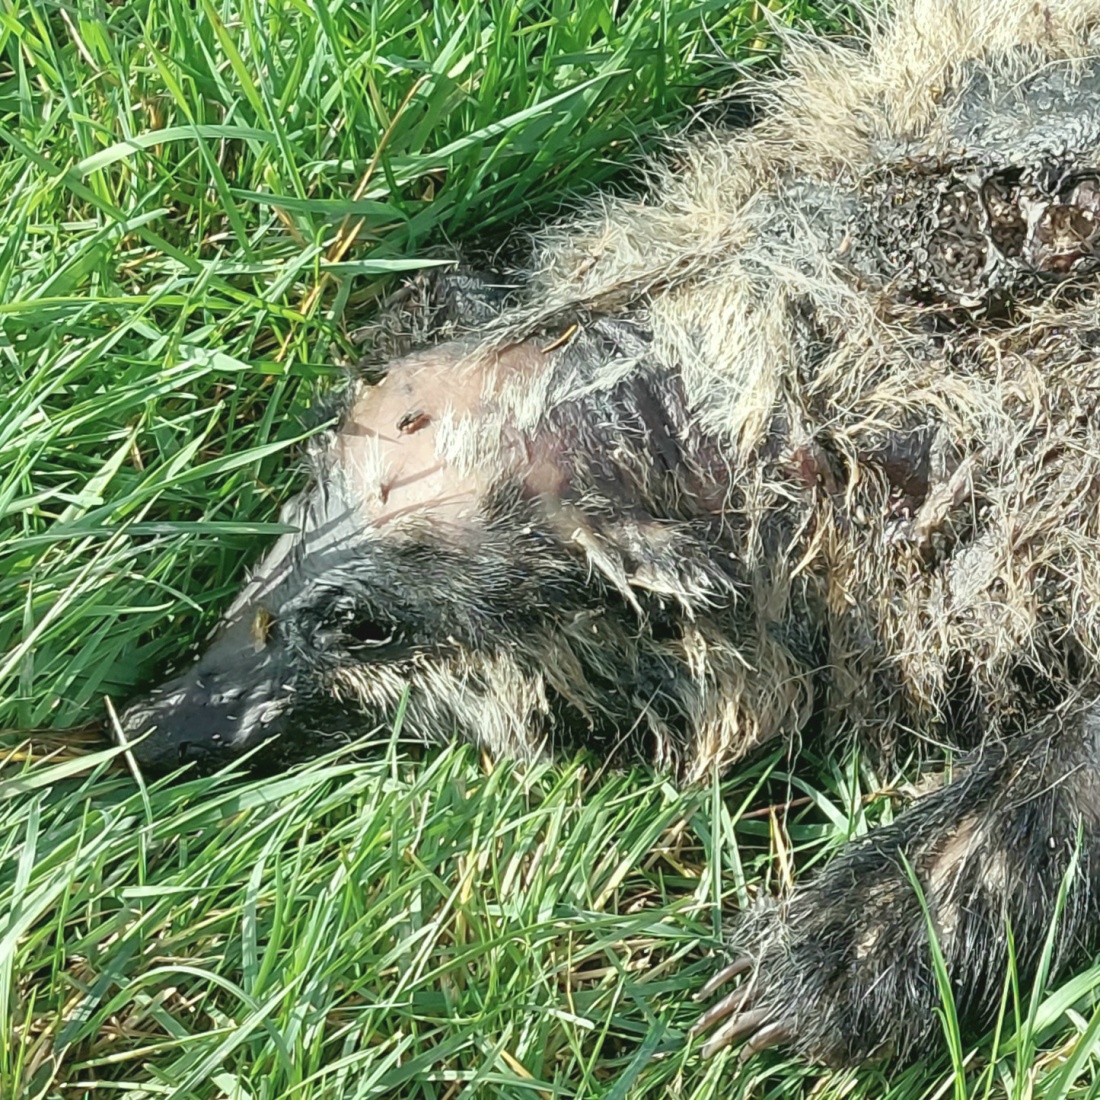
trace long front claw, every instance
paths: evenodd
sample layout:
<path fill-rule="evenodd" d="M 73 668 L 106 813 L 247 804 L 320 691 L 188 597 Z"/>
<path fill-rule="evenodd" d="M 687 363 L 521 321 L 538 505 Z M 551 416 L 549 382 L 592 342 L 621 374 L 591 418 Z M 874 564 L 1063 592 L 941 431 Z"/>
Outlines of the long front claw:
<path fill-rule="evenodd" d="M 794 1036 L 794 1031 L 792 1026 L 789 1022 L 780 1020 L 767 1025 L 760 1029 L 746 1041 L 739 1054 L 739 1061 L 743 1062 L 753 1055 L 769 1048 L 782 1045 L 790 1041 Z"/>
<path fill-rule="evenodd" d="M 738 958 L 709 979 L 694 997 L 697 1002 L 707 999 L 718 989 L 734 978 L 751 970 L 753 963 L 752 959 L 746 955 Z"/>
<path fill-rule="evenodd" d="M 714 1033 L 702 1048 L 703 1057 L 708 1058 L 736 1042 L 738 1040 L 759 1030 L 766 1031 L 770 1029 L 767 1020 L 768 1013 L 764 1008 L 735 1015 Z"/>
<path fill-rule="evenodd" d="M 757 974 L 753 974 L 754 964 L 752 957 L 744 956 L 735 960 L 712 977 L 703 987 L 695 1000 L 704 999 L 738 976 L 750 975 L 744 982 L 704 1012 L 689 1030 L 689 1035 L 696 1036 L 722 1023 L 711 1035 L 702 1048 L 702 1056 L 709 1057 L 743 1039 L 747 1040 L 739 1056 L 742 1061 L 759 1051 L 785 1043 L 793 1037 L 793 1028 L 787 1020 L 771 1019 L 771 1010 L 755 1007 L 755 1002 L 760 989 Z"/>
<path fill-rule="evenodd" d="M 710 1029 L 714 1025 L 729 1015 L 742 1012 L 750 1008 L 750 1002 L 754 989 L 754 985 L 751 981 L 745 985 L 738 988 L 708 1009 L 690 1028 L 689 1033 L 693 1036 Z"/>

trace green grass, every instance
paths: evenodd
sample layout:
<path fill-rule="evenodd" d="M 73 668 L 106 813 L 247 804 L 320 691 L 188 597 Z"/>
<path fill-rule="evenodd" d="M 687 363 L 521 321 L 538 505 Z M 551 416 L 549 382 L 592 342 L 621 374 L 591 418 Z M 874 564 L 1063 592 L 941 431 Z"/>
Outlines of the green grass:
<path fill-rule="evenodd" d="M 83 724 L 185 655 L 240 581 L 245 558 L 298 478 L 292 460 L 316 391 L 360 352 L 350 337 L 401 273 L 453 247 L 496 248 L 508 231 L 559 214 L 601 185 L 625 186 L 623 170 L 740 66 L 766 61 L 771 46 L 759 7 L 741 0 L 634 0 L 629 4 L 448 0 L 364 3 L 3 0 L 0 12 L 0 723 L 0 878 L 0 1098 L 346 1099 L 358 1097 L 767 1097 L 1096 1096 L 1098 1016 L 1073 1015 L 1100 981 L 1095 969 L 1052 992 L 1013 989 L 998 1039 L 955 1054 L 895 1076 L 821 1074 L 771 1054 L 739 1067 L 735 1055 L 704 1064 L 684 1039 L 723 917 L 892 813 L 887 781 L 853 761 L 763 758 L 714 789 L 679 793 L 653 773 L 593 774 L 590 760 L 525 770 L 486 765 L 467 749 L 420 753 L 387 736 L 362 758 L 331 757 L 272 782 L 229 775 L 145 787 L 91 742 L 18 732 Z M 828 30 L 838 25 L 832 9 L 806 2 L 770 5 L 776 18 Z"/>

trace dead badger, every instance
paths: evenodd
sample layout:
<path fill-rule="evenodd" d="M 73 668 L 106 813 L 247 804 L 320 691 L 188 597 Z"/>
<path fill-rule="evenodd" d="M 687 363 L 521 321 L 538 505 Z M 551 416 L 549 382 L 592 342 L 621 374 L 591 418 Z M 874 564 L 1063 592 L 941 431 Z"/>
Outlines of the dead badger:
<path fill-rule="evenodd" d="M 216 761 L 274 739 L 269 750 L 387 723 L 408 688 L 406 728 L 439 740 L 459 729 L 491 752 L 527 757 L 578 743 L 610 756 L 642 755 L 691 782 L 777 738 L 856 736 L 877 752 L 920 736 L 969 748 L 950 782 L 847 851 L 784 902 L 750 914 L 735 946 L 745 955 L 711 985 L 745 977 L 702 1021 L 718 1027 L 710 1045 L 789 1043 L 808 1058 L 835 1063 L 914 1055 L 940 1041 L 926 923 L 906 868 L 921 882 L 964 1020 L 979 1027 L 1000 1002 L 1009 923 L 1022 972 L 1034 970 L 1066 872 L 1072 881 L 1060 925 L 1058 966 L 1078 963 L 1100 940 L 1100 713 L 1093 709 L 1100 638 L 1100 66 L 1100 0 L 910 0 L 862 46 L 791 42 L 786 74 L 757 90 L 768 111 L 754 128 L 695 139 L 642 201 L 608 200 L 596 214 L 547 234 L 534 272 L 498 321 L 393 363 L 382 381 L 353 390 L 343 424 L 316 453 L 314 485 L 288 509 L 298 534 L 283 536 L 258 568 L 198 664 L 125 711 L 123 727 L 141 761 L 172 765 L 199 755 Z"/>

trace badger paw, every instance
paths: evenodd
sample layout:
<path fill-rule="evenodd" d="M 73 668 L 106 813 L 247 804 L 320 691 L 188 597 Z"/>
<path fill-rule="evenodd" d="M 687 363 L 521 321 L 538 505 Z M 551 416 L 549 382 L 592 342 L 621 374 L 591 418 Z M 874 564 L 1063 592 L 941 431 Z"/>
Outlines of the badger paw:
<path fill-rule="evenodd" d="M 925 918 L 915 891 L 899 865 L 869 877 L 853 877 L 834 867 L 781 904 L 766 904 L 747 914 L 733 942 L 740 954 L 707 982 L 696 999 L 707 1000 L 721 991 L 725 995 L 704 1012 L 691 1030 L 693 1035 L 709 1033 L 701 1052 L 707 1057 L 738 1043 L 742 1060 L 769 1047 L 789 1046 L 809 1061 L 834 1066 L 854 1065 L 884 1055 L 909 1057 L 937 1037 L 936 992 Z"/>
<path fill-rule="evenodd" d="M 1093 825 L 1099 781 L 1097 710 L 1059 712 L 1016 741 L 993 743 L 958 765 L 954 780 L 905 809 L 893 822 L 844 847 L 818 875 L 782 901 L 758 905 L 744 916 L 732 942 L 737 961 L 718 972 L 701 993 L 705 999 L 737 980 L 737 987 L 706 1011 L 693 1030 L 711 1032 L 703 1050 L 709 1054 L 741 1041 L 746 1055 L 782 1043 L 812 1062 L 844 1067 L 880 1058 L 904 1062 L 942 1052 L 945 1038 L 937 1010 L 950 996 L 961 1029 L 975 1037 L 994 1022 L 1002 1000 L 1009 964 L 1007 928 L 1011 929 L 1017 979 L 1030 984 L 1042 960 L 1052 925 L 1057 920 L 1060 936 L 1050 978 L 1080 964 L 1100 946 L 1100 834 Z M 950 988 L 942 988 L 933 965 L 933 934 Z"/>
<path fill-rule="evenodd" d="M 844 850 L 822 873 L 781 902 L 766 902 L 745 914 L 733 938 L 736 960 L 716 973 L 698 995 L 701 1000 L 737 985 L 704 1012 L 691 1033 L 710 1032 L 702 1050 L 707 1056 L 740 1042 L 742 1058 L 773 1046 L 787 1046 L 812 1063 L 846 1067 L 881 1057 L 905 1060 L 935 1051 L 943 1038 L 935 1008 L 942 1000 L 932 964 L 929 918 L 922 904 L 922 893 L 946 957 L 960 1016 L 979 1020 L 998 995 L 996 951 L 990 942 L 1004 899 L 992 896 L 973 861 L 961 857 L 970 851 L 958 831 L 922 844 L 889 829 Z M 918 894 L 905 867 L 914 861 L 922 888 Z"/>

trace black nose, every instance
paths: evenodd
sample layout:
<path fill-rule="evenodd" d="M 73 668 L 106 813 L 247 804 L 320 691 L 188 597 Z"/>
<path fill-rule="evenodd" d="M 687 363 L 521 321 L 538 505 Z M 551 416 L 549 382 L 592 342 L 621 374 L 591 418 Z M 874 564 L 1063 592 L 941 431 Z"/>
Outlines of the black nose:
<path fill-rule="evenodd" d="M 134 757 L 142 767 L 157 771 L 173 770 L 186 764 L 207 763 L 226 755 L 239 733 L 239 725 L 234 708 L 206 695 L 195 695 L 169 684 L 151 696 L 134 702 L 120 715 L 120 723 L 125 740 L 131 744 Z"/>
<path fill-rule="evenodd" d="M 201 759 L 206 755 L 201 748 L 187 741 L 181 741 L 178 746 L 178 753 L 179 763 L 183 765 L 189 762 Z"/>

